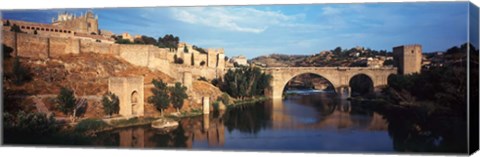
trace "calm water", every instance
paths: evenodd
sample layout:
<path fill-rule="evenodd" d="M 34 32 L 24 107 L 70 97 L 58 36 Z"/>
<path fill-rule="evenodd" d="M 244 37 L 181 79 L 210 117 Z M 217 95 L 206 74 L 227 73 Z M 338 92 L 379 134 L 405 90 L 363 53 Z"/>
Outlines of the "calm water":
<path fill-rule="evenodd" d="M 134 148 L 184 148 L 202 150 L 241 150 L 270 151 L 274 150 L 283 151 L 306 151 L 320 152 L 324 151 L 335 152 L 365 152 L 432 151 L 459 151 L 457 150 L 445 150 L 455 145 L 455 141 L 449 143 L 445 142 L 448 137 L 438 136 L 432 132 L 418 131 L 411 130 L 417 126 L 394 118 L 389 120 L 394 124 L 389 124 L 388 119 L 382 114 L 371 109 L 365 109 L 349 101 L 338 99 L 332 93 L 324 92 L 315 92 L 309 95 L 302 95 L 290 96 L 284 100 L 272 101 L 243 106 L 221 113 L 217 112 L 209 115 L 183 119 L 177 129 L 169 133 L 164 133 L 148 126 L 142 126 L 115 130 L 99 134 L 94 144 L 101 146 L 106 146 Z M 464 142 L 464 139 L 456 142 Z"/>

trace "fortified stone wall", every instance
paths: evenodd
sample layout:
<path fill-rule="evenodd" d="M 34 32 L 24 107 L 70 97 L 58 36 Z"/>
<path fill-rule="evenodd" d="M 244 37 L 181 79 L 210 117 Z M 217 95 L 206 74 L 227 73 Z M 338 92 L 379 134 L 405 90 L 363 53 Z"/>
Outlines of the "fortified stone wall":
<path fill-rule="evenodd" d="M 222 75 L 224 71 L 224 54 L 213 51 L 209 51 L 209 55 L 200 53 L 192 49 L 190 53 L 186 53 L 181 50 L 173 52 L 166 48 L 161 48 L 151 45 L 137 45 L 115 44 L 99 42 L 74 38 L 61 38 L 40 36 L 31 34 L 21 33 L 16 33 L 9 31 L 2 31 L 2 43 L 14 49 L 13 55 L 27 58 L 40 59 L 55 58 L 59 56 L 69 54 L 90 53 L 109 54 L 116 55 L 134 65 L 146 67 L 161 71 L 175 78 L 181 82 L 183 72 L 191 72 L 195 79 L 202 76 L 208 79 L 212 79 Z M 184 64 L 174 64 L 175 53 L 178 58 L 184 59 Z M 205 65 L 200 66 L 201 61 L 205 61 Z M 191 63 L 193 55 L 194 67 Z"/>
<path fill-rule="evenodd" d="M 48 44 L 48 38 L 44 38 L 36 36 L 32 36 L 27 34 L 21 33 L 17 33 L 16 36 L 16 43 L 17 55 L 19 56 L 31 58 L 35 58 L 44 59 L 48 58 L 49 49 Z"/>

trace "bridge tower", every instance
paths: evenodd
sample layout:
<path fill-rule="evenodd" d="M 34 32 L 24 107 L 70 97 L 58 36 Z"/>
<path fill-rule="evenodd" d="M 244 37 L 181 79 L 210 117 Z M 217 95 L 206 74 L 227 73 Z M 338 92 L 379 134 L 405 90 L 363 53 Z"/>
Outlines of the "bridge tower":
<path fill-rule="evenodd" d="M 422 46 L 418 44 L 413 44 L 415 45 L 406 45 L 398 46 L 393 48 L 394 63 L 397 68 L 398 66 L 398 73 L 403 75 L 416 73 L 420 73 L 421 69 L 422 55 Z"/>

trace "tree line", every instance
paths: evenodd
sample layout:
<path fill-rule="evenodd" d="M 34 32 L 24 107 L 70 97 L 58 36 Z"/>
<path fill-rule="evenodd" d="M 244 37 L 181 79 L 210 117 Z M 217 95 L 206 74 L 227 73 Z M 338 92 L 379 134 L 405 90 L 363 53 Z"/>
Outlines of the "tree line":
<path fill-rule="evenodd" d="M 167 48 L 177 50 L 178 48 L 178 44 L 180 40 L 178 36 L 175 36 L 171 34 L 167 34 L 163 37 L 159 37 L 158 40 L 152 37 L 147 36 L 143 35 L 139 38 L 135 38 L 133 42 L 127 39 L 123 39 L 122 36 L 114 36 L 112 37 L 116 40 L 115 43 L 122 44 L 140 44 L 153 45 L 157 46 L 161 48 Z"/>
<path fill-rule="evenodd" d="M 241 66 L 235 69 L 229 69 L 225 75 L 224 74 L 223 80 L 212 80 L 212 83 L 218 87 L 223 91 L 227 93 L 232 97 L 241 99 L 250 98 L 257 96 L 263 95 L 265 88 L 267 88 L 272 77 L 271 75 L 263 72 L 257 67 Z"/>

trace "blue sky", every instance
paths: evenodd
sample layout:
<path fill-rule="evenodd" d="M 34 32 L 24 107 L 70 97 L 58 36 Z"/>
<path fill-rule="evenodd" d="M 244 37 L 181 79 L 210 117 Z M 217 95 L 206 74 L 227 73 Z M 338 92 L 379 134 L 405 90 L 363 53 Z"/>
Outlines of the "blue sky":
<path fill-rule="evenodd" d="M 338 46 L 349 48 L 361 46 L 379 50 L 391 50 L 394 46 L 417 43 L 423 45 L 424 52 L 439 51 L 467 42 L 467 32 L 468 2 L 451 2 L 449 3 L 381 3 L 359 4 L 333 4 L 237 6 L 187 7 L 116 8 L 97 8 L 92 10 L 99 16 L 100 28 L 119 34 L 125 32 L 150 36 L 157 38 L 166 34 L 173 34 L 180 37 L 180 40 L 205 48 L 224 48 L 227 56 L 244 55 L 249 58 L 273 53 L 290 54 L 313 54 L 325 50 L 331 50 Z M 48 23 L 60 12 L 67 11 L 78 15 L 86 9 L 67 9 L 65 10 L 24 10 L 2 11 L 2 18 Z"/>

